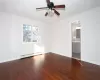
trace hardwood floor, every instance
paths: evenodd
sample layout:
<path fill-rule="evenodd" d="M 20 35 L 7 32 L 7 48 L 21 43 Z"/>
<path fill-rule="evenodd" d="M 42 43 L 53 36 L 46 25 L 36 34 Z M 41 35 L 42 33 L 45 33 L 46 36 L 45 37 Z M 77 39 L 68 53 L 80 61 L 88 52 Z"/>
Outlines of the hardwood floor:
<path fill-rule="evenodd" d="M 100 66 L 99 66 L 92 64 L 80 61 L 66 57 L 59 55 L 51 53 L 48 53 L 48 54 L 36 56 L 24 59 L 12 61 L 11 62 L 1 63 L 0 66 L 0 80 L 100 80 Z"/>

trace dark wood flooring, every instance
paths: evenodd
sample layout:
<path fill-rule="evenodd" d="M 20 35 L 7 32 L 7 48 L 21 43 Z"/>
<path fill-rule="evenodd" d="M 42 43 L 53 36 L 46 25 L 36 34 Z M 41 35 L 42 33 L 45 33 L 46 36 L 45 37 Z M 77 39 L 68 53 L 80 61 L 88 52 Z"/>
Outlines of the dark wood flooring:
<path fill-rule="evenodd" d="M 4 63 L 1 63 L 0 66 L 0 80 L 100 80 L 100 66 L 99 66 L 92 64 L 80 61 L 70 58 L 55 54 L 51 53 L 48 53 L 48 54 L 36 56 L 29 58 L 18 60 L 8 62 Z"/>

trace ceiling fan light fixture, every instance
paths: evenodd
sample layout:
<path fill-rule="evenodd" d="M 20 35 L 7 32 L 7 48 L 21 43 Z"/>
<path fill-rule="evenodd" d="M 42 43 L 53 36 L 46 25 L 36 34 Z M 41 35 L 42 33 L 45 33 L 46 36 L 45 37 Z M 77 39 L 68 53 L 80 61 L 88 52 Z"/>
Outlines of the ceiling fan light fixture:
<path fill-rule="evenodd" d="M 60 16 L 59 10 L 58 12 L 56 9 L 64 9 L 65 11 L 65 5 L 63 4 L 59 5 L 55 5 L 54 3 L 49 0 L 46 0 L 47 6 L 47 7 L 36 8 L 36 10 L 42 9 L 41 10 L 47 9 L 47 13 L 46 11 L 45 16 L 50 16 L 51 17 L 55 14 L 58 16 Z"/>
<path fill-rule="evenodd" d="M 48 16 L 53 17 L 54 15 L 54 11 L 50 9 L 48 11 Z"/>

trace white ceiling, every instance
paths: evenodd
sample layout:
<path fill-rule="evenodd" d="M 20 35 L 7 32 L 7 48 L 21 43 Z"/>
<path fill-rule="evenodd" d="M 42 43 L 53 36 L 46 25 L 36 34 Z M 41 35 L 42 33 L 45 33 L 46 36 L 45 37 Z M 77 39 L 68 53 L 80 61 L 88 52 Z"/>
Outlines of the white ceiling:
<path fill-rule="evenodd" d="M 46 6 L 46 1 L 44 0 L 0 0 L 0 11 L 12 13 L 20 16 L 23 16 L 31 18 L 37 20 L 48 22 L 56 20 L 62 19 L 69 16 L 85 11 L 91 8 L 93 8 L 99 6 L 100 6 L 100 0 L 50 0 L 52 1 L 56 4 L 65 4 L 66 6 L 66 10 L 64 11 L 60 11 L 59 9 L 59 11 L 61 14 L 62 15 L 58 18 L 55 14 L 55 16 L 51 18 L 52 17 L 45 17 L 44 15 L 46 11 L 45 10 L 41 11 L 36 11 L 37 6 L 38 7 L 42 7 Z"/>

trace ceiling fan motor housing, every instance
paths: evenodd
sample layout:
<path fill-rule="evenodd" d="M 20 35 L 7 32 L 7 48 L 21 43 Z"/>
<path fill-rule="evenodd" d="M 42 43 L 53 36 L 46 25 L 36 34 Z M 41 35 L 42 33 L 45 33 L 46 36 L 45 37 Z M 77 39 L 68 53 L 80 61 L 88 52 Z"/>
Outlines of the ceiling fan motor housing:
<path fill-rule="evenodd" d="M 48 4 L 47 5 L 49 9 L 53 9 L 54 8 L 54 4 L 55 3 L 51 2 Z"/>

